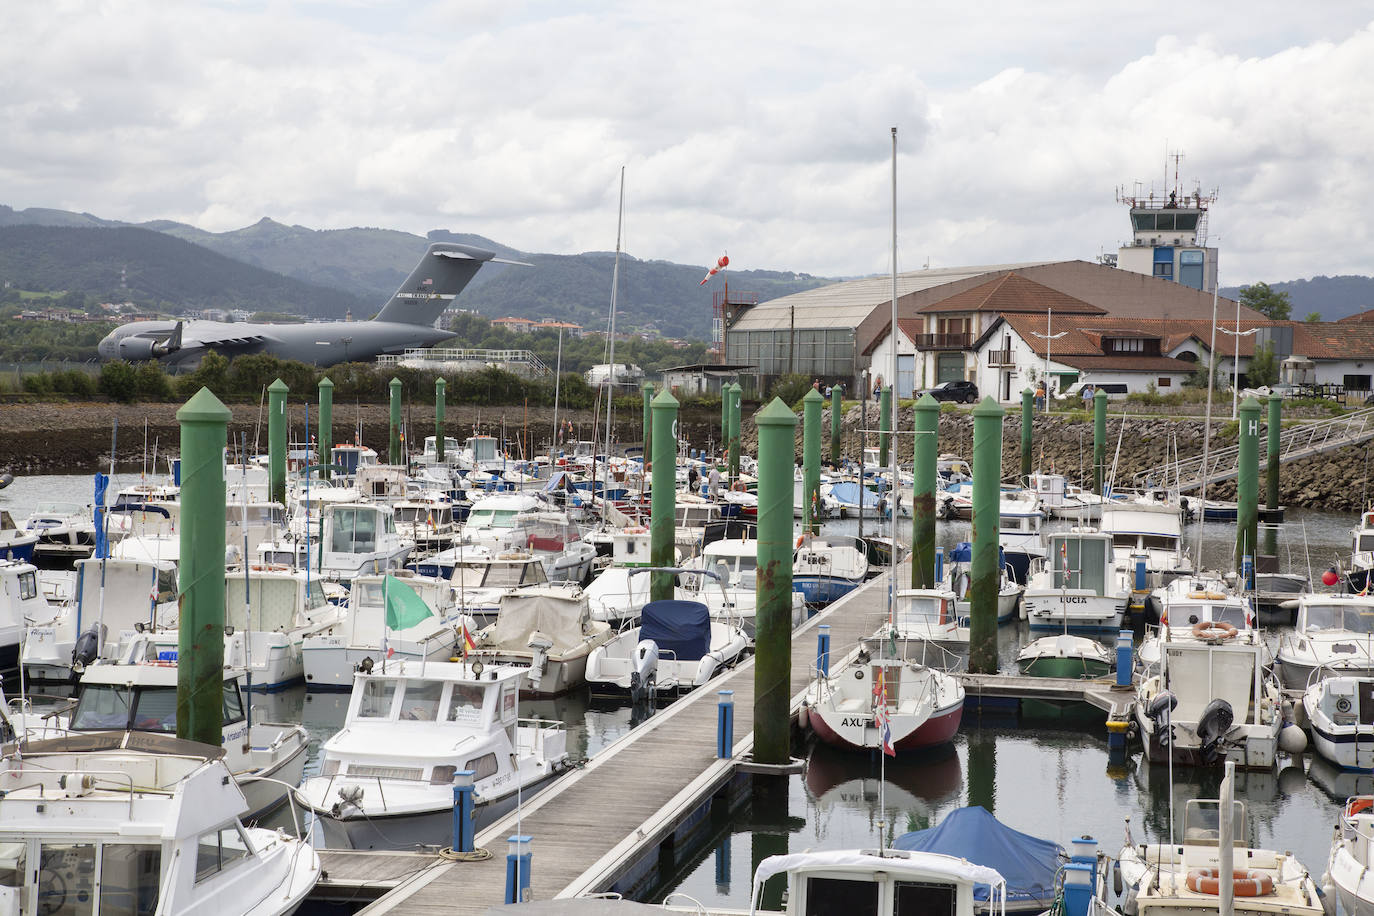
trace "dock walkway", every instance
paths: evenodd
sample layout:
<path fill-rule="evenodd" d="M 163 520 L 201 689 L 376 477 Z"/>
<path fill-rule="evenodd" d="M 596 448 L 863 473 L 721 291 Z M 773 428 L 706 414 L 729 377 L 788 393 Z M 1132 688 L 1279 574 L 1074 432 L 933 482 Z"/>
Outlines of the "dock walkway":
<path fill-rule="evenodd" d="M 559 780 L 524 805 L 519 824 L 513 814 L 478 834 L 477 845 L 491 851 L 492 857 L 482 862 L 444 863 L 419 874 L 360 911 L 371 916 L 395 911 L 410 914 L 479 914 L 504 901 L 507 838 L 519 832 L 532 837 L 531 895 L 534 900 L 574 896 L 606 890 L 644 851 L 658 844 L 734 776 L 739 758 L 753 750 L 754 663 L 752 659 L 664 709 L 594 756 L 583 768 Z M 831 626 L 832 657 L 838 660 L 880 624 L 886 603 L 887 580 L 882 577 L 853 592 L 798 628 L 793 634 L 791 687 L 794 707 L 814 674 L 817 626 Z M 716 738 L 718 690 L 734 690 L 734 760 L 716 759 Z"/>

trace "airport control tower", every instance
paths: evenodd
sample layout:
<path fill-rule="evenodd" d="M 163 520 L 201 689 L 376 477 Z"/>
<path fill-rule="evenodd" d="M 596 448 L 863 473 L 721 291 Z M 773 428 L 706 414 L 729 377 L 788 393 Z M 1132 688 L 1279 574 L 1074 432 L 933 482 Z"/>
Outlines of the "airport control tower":
<path fill-rule="evenodd" d="M 1150 191 L 1143 194 L 1138 188 L 1132 195 L 1118 190 L 1118 201 L 1129 206 L 1132 231 L 1131 240 L 1119 249 L 1117 260 L 1118 268 L 1176 282 L 1195 289 L 1209 291 L 1215 288 L 1217 281 L 1217 248 L 1207 246 L 1207 209 L 1216 201 L 1216 191 L 1206 195 L 1198 188 L 1190 192 L 1183 192 L 1177 177 L 1177 157 L 1175 157 L 1175 176 L 1169 192 Z"/>

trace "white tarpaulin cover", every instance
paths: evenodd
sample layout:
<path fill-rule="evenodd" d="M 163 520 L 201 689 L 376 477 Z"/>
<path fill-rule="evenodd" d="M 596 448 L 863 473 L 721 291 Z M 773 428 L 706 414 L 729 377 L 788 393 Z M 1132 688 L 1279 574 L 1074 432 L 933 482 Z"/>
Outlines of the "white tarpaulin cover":
<path fill-rule="evenodd" d="M 548 636 L 553 642 L 552 654 L 556 654 L 561 650 L 577 646 L 584 642 L 586 620 L 589 620 L 586 600 L 578 592 L 578 597 L 569 597 L 567 593 L 546 589 L 533 589 L 509 593 L 501 597 L 499 612 L 493 633 L 495 645 L 523 649 L 528 646 L 531 634 L 536 630 Z"/>
<path fill-rule="evenodd" d="M 769 878 L 777 874 L 802 869 L 814 870 L 836 868 L 881 871 L 899 879 L 907 869 L 913 871 L 912 878 L 928 879 L 933 876 L 943 876 L 962 882 L 987 884 L 994 888 L 994 911 L 1000 911 L 1005 897 L 1003 876 L 995 869 L 975 864 L 963 859 L 934 853 L 895 851 L 883 856 L 870 852 L 850 849 L 799 853 L 765 858 L 755 872 L 751 908 L 753 914 L 760 889 Z"/>

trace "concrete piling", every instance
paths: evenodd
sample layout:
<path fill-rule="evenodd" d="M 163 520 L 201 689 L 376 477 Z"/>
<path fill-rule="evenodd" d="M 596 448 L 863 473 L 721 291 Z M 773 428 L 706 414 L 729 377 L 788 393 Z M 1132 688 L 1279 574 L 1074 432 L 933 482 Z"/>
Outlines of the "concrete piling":
<path fill-rule="evenodd" d="M 279 378 L 268 386 L 268 437 L 269 459 L 269 501 L 285 504 L 286 498 L 286 452 L 287 442 L 286 419 L 286 398 L 289 387 Z"/>
<path fill-rule="evenodd" d="M 318 386 L 319 411 L 318 450 L 318 463 L 323 466 L 322 474 L 326 479 L 331 476 L 332 450 L 332 410 L 333 382 L 326 376 L 321 379 Z"/>
<path fill-rule="evenodd" d="M 832 466 L 838 467 L 840 459 L 842 409 L 842 397 L 843 385 L 836 384 L 831 389 L 830 439 L 830 462 Z"/>
<path fill-rule="evenodd" d="M 740 463 L 742 386 L 737 382 L 730 384 L 730 407 L 728 437 L 728 454 L 729 458 L 728 475 L 731 483 L 738 479 Z"/>
<path fill-rule="evenodd" d="M 1093 457 L 1094 492 L 1102 496 L 1106 473 L 1106 424 L 1107 394 L 1099 387 L 1093 397 L 1094 413 L 1094 434 Z"/>
<path fill-rule="evenodd" d="M 758 536 L 756 593 L 755 738 L 755 760 L 768 764 L 787 764 L 790 760 L 790 700 L 792 579 L 794 542 L 792 537 L 794 444 L 797 418 L 781 399 L 776 398 L 755 415 L 759 443 Z"/>
<path fill-rule="evenodd" d="M 445 463 L 446 453 L 445 409 L 446 405 L 446 381 L 441 377 L 435 380 L 435 399 L 436 411 L 435 424 L 436 446 L 436 459 L 439 464 Z"/>
<path fill-rule="evenodd" d="M 651 460 L 651 513 L 650 536 L 651 561 L 655 567 L 667 568 L 675 566 L 675 502 L 677 445 L 676 436 L 679 402 L 665 389 L 654 398 L 651 405 L 653 436 Z M 674 578 L 670 573 L 651 573 L 650 600 L 672 600 L 674 593 Z"/>
<path fill-rule="evenodd" d="M 803 463 L 803 529 L 813 534 L 819 534 L 820 524 L 818 516 L 821 449 L 821 410 L 825 399 L 814 387 L 804 396 Z"/>
<path fill-rule="evenodd" d="M 1256 554 L 1258 521 L 1258 442 L 1260 407 L 1258 401 L 1252 397 L 1247 397 L 1239 407 L 1239 433 L 1237 479 L 1237 495 L 1238 505 L 1235 552 L 1236 569 L 1240 568 L 1243 556 Z"/>
<path fill-rule="evenodd" d="M 889 454 L 892 425 L 892 418 L 893 390 L 891 386 L 885 386 L 881 389 L 879 403 L 879 426 L 880 430 L 879 441 L 879 465 L 883 468 L 889 467 Z"/>
<path fill-rule="evenodd" d="M 935 568 L 938 474 L 937 470 L 938 444 L 939 403 L 928 394 L 923 394 L 915 405 L 914 464 L 913 546 L 911 574 L 913 588 L 934 588 L 937 583 Z"/>
<path fill-rule="evenodd" d="M 1033 392 L 1028 388 L 1023 390 L 1021 404 L 1021 476 L 1024 482 L 1032 472 L 1033 430 L 1032 422 L 1033 416 Z"/>
<path fill-rule="evenodd" d="M 1272 393 L 1268 399 L 1266 495 L 1266 507 L 1270 513 L 1276 512 L 1280 505 L 1280 461 L 1281 411 L 1282 397 Z M 1270 556 L 1277 556 L 1277 530 L 1273 523 L 1278 519 L 1270 517 L 1271 524 L 1266 527 L 1264 554 Z"/>
<path fill-rule="evenodd" d="M 389 441 L 388 463 L 392 465 L 402 464 L 404 459 L 401 446 L 400 434 L 401 424 L 401 398 L 402 382 L 397 378 L 393 378 L 389 384 L 389 404 L 390 408 L 389 419 L 390 436 Z"/>
<path fill-rule="evenodd" d="M 653 441 L 652 434 L 652 402 L 654 395 L 654 388 L 652 383 L 647 381 L 641 384 L 642 404 L 642 414 L 644 453 L 645 460 L 649 460 Z"/>
<path fill-rule="evenodd" d="M 223 464 L 230 410 L 207 388 L 203 388 L 175 414 L 181 428 L 182 487 L 180 497 L 184 521 L 180 533 L 180 576 L 177 683 L 177 737 L 219 747 L 223 742 L 224 638 L 225 614 L 226 487 Z M 278 380 L 274 385 L 281 385 L 283 406 L 285 385 Z"/>
<path fill-rule="evenodd" d="M 987 397 L 974 409 L 972 554 L 970 587 L 971 607 L 969 671 L 980 673 L 995 673 L 997 669 L 997 600 L 999 589 L 999 541 L 1002 440 L 1001 430 L 1004 411 L 993 398 Z"/>

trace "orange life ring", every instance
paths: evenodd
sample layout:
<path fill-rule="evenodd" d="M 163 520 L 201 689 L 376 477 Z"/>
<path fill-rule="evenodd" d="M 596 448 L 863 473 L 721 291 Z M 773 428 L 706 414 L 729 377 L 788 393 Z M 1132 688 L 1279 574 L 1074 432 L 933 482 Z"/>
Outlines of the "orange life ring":
<path fill-rule="evenodd" d="M 1199 590 L 1188 593 L 1188 599 L 1201 600 L 1224 600 L 1226 596 L 1220 592 L 1203 591 Z"/>
<path fill-rule="evenodd" d="M 796 548 L 800 548 L 804 541 L 806 536 L 803 534 L 798 536 L 795 546 Z"/>
<path fill-rule="evenodd" d="M 1266 896 L 1274 893 L 1274 883 L 1271 876 L 1257 871 L 1253 872 L 1243 869 L 1235 869 L 1232 876 L 1233 894 L 1238 897 L 1251 897 Z M 1186 881 L 1187 887 L 1195 892 L 1210 895 L 1219 895 L 1220 887 L 1220 870 L 1214 868 L 1190 869 Z"/>
<path fill-rule="evenodd" d="M 1233 639 L 1238 634 L 1238 630 L 1234 625 L 1224 621 L 1200 621 L 1192 627 L 1192 634 L 1199 639 L 1219 641 Z"/>
<path fill-rule="evenodd" d="M 641 534 L 648 533 L 649 529 L 645 526 L 639 525 L 641 526 L 629 526 L 623 529 L 623 532 L 627 534 Z"/>
<path fill-rule="evenodd" d="M 1346 813 L 1347 817 L 1354 816 L 1367 811 L 1374 809 L 1374 796 L 1360 796 L 1353 797 L 1347 802 Z"/>

